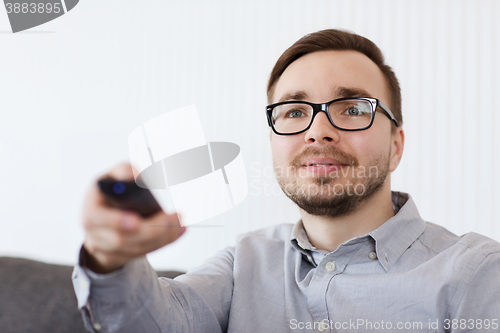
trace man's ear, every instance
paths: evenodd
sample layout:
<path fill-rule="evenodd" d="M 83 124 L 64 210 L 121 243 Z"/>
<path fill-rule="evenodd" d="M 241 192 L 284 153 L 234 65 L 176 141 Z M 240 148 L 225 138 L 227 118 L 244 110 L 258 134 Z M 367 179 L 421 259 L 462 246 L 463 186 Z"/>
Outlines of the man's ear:
<path fill-rule="evenodd" d="M 405 137 L 402 127 L 397 127 L 395 133 L 391 135 L 391 153 L 389 171 L 392 172 L 396 169 L 399 164 L 403 154 Z"/>

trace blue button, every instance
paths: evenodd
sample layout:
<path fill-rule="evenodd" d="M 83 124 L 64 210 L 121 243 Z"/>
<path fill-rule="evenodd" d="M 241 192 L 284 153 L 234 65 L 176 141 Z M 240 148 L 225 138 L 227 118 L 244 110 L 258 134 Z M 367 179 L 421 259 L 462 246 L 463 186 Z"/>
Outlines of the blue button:
<path fill-rule="evenodd" d="M 119 195 L 124 193 L 125 189 L 125 185 L 123 183 L 119 182 L 117 182 L 113 187 L 113 189 L 114 193 L 119 194 Z"/>

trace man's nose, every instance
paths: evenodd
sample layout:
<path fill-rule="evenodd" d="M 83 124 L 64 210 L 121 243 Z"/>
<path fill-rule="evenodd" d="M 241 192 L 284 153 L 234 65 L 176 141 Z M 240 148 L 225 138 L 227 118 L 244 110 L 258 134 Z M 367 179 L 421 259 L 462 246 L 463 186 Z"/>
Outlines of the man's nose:
<path fill-rule="evenodd" d="M 332 125 L 329 120 L 325 112 L 319 112 L 315 117 L 311 126 L 305 133 L 305 141 L 308 143 L 316 142 L 321 143 L 337 143 L 340 139 L 340 135 L 339 130 Z"/>

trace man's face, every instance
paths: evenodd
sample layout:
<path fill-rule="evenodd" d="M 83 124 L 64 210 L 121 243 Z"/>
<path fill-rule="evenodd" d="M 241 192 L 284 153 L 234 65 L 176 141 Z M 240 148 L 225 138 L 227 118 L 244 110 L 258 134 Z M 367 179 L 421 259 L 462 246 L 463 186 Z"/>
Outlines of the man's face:
<path fill-rule="evenodd" d="M 362 202 L 376 194 L 385 186 L 390 188 L 388 173 L 396 168 L 400 158 L 392 158 L 393 140 L 391 133 L 391 120 L 379 109 L 376 114 L 373 124 L 369 129 L 360 131 L 344 131 L 333 128 L 324 112 L 317 114 L 311 127 L 304 133 L 286 136 L 271 134 L 271 142 L 275 172 L 278 182 L 285 193 L 301 208 L 313 215 L 336 217 L 348 214 L 356 210 Z M 324 103 L 340 97 L 375 97 L 388 106 L 389 98 L 384 77 L 377 65 L 364 55 L 354 51 L 322 51 L 306 55 L 293 62 L 284 72 L 276 84 L 272 103 L 288 100 L 301 100 L 316 103 Z"/>

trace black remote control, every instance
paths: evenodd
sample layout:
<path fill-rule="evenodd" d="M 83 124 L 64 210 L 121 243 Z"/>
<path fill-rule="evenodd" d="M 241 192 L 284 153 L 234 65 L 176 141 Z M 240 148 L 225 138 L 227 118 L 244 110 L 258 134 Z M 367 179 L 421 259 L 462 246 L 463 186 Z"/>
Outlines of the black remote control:
<path fill-rule="evenodd" d="M 140 187 L 133 181 L 119 181 L 112 178 L 104 178 L 98 181 L 98 185 L 101 191 L 105 196 L 107 201 L 110 206 L 125 210 L 132 210 L 144 217 L 148 217 L 162 210 L 160 206 L 150 191 Z"/>

